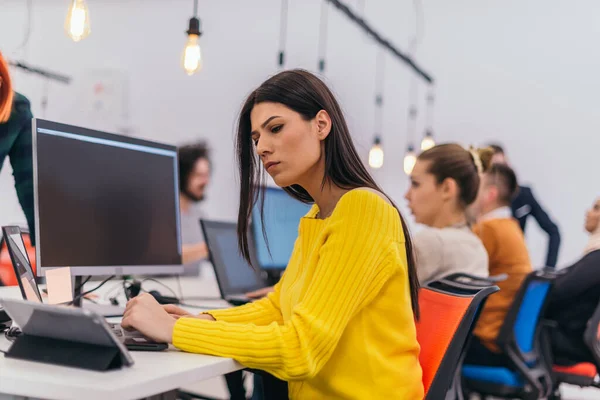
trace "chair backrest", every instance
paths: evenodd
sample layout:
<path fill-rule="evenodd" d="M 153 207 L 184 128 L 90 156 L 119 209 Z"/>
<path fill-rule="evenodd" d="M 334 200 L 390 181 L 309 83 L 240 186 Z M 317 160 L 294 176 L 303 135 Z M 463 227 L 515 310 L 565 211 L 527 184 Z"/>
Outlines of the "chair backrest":
<path fill-rule="evenodd" d="M 0 231 L 0 286 L 17 286 L 18 282 L 14 270 L 11 259 L 4 241 L 1 230 Z M 23 234 L 22 236 L 31 265 L 35 274 L 36 270 L 35 249 L 31 244 L 29 232 L 26 228 L 21 228 Z"/>
<path fill-rule="evenodd" d="M 423 382 L 425 390 L 425 398 L 430 399 L 444 398 L 452 383 L 468 338 L 475 324 L 482 302 L 491 294 L 499 290 L 497 286 L 479 287 L 474 287 L 455 282 L 441 280 L 429 282 L 419 290 L 419 303 L 421 314 L 420 319 L 416 322 L 417 330 L 417 337 L 421 347 L 420 361 L 423 372 Z"/>
<path fill-rule="evenodd" d="M 600 372 L 600 302 L 588 323 L 586 330 L 584 334 L 584 338 L 585 342 L 592 353 L 597 368 Z"/>
<path fill-rule="evenodd" d="M 549 296 L 556 274 L 548 271 L 540 270 L 531 273 L 526 277 L 516 295 L 500 330 L 497 340 L 498 345 L 506 351 L 509 348 L 519 354 L 525 364 L 529 367 L 533 367 L 541 362 L 540 349 L 536 348 L 539 344 L 538 340 L 541 327 L 541 320 L 549 300 Z"/>

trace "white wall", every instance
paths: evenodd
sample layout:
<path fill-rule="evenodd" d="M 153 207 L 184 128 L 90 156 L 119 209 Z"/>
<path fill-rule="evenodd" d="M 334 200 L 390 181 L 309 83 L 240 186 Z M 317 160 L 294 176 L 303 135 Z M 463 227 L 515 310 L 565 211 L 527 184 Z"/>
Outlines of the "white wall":
<path fill-rule="evenodd" d="M 598 113 L 593 109 L 600 84 L 597 74 L 600 58 L 595 50 L 600 32 L 600 2 L 579 0 L 576 7 L 567 2 L 542 0 L 491 2 L 430 0 L 425 2 L 425 36 L 418 54 L 419 62 L 437 79 L 435 121 L 437 139 L 478 145 L 494 138 L 504 143 L 522 181 L 533 183 L 539 198 L 555 217 L 564 235 L 560 259 L 563 264 L 578 257 L 586 239 L 582 231 L 583 211 L 600 192 L 591 174 L 598 170 L 596 159 L 600 142 Z M 188 78 L 179 66 L 186 25 L 192 10 L 192 0 L 89 0 L 93 33 L 81 43 L 74 43 L 62 33 L 66 2 L 57 0 L 34 0 L 31 40 L 23 50 L 15 50 L 22 41 L 26 16 L 25 1 L 6 0 L 0 4 L 0 49 L 8 56 L 73 76 L 73 85 L 49 84 L 49 104 L 45 118 L 105 129 L 101 121 L 81 121 L 82 91 L 86 90 L 85 76 L 93 69 L 113 69 L 127 73 L 130 90 L 130 117 L 127 123 L 137 136 L 178 144 L 200 138 L 208 139 L 214 151 L 215 171 L 205 210 L 215 218 L 233 219 L 236 215 L 237 189 L 233 151 L 234 119 L 246 95 L 277 69 L 280 1 L 276 0 L 200 0 L 200 14 L 204 34 L 201 39 L 205 64 L 202 73 Z M 376 47 L 339 12 L 330 9 L 327 81 L 340 99 L 361 152 L 366 157 L 373 135 L 374 76 Z M 406 116 L 410 70 L 389 56 L 386 60 L 386 84 L 383 140 L 386 151 L 386 166 L 373 174 L 399 204 L 408 183 L 402 172 L 402 159 L 406 141 Z M 287 66 L 315 70 L 317 63 L 317 42 L 320 0 L 291 1 Z M 414 14 L 411 1 L 371 0 L 366 2 L 366 18 L 405 50 L 414 29 Z M 14 193 L 8 162 L 0 173 L 0 223 L 24 221 Z M 34 113 L 41 117 L 40 99 L 45 85 L 41 79 L 21 72 L 15 72 L 16 87 L 32 100 Z M 528 238 L 534 263 L 541 264 L 544 259 L 545 237 L 530 223 Z M 425 104 L 425 84 L 419 84 L 421 105 Z M 418 131 L 423 130 L 423 107 Z M 354 7 L 361 1 L 347 0 Z"/>

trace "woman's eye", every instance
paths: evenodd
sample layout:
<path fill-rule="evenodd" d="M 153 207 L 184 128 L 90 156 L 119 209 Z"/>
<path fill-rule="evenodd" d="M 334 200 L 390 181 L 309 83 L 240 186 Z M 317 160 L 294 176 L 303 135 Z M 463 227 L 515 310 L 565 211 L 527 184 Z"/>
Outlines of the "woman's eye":
<path fill-rule="evenodd" d="M 281 131 L 281 130 L 283 126 L 284 125 L 276 125 L 278 126 L 274 126 L 271 130 L 272 133 L 276 133 L 280 131 Z"/>

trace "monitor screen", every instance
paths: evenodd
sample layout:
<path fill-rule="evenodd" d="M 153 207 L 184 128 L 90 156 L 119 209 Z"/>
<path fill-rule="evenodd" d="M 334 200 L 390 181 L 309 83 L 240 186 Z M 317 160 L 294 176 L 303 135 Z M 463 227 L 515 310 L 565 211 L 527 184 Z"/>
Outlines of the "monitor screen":
<path fill-rule="evenodd" d="M 264 269 L 285 269 L 291 256 L 298 233 L 298 227 L 300 220 L 310 209 L 311 205 L 303 203 L 293 198 L 283 190 L 278 188 L 266 187 L 264 197 L 264 225 L 268 241 L 268 247 L 263 235 L 263 226 L 260 216 L 260 201 L 254 207 L 252 217 L 252 228 L 254 240 L 256 244 L 256 252 L 259 265 Z"/>
<path fill-rule="evenodd" d="M 116 274 L 111 269 L 131 266 L 146 267 L 181 265 L 181 252 L 177 147 L 144 140 L 35 119 L 33 140 L 34 163 L 37 259 L 39 275 L 45 268 L 70 266 L 74 274 L 94 275 L 101 274 Z M 162 273 L 175 271 L 173 269 L 159 270 L 150 268 L 139 273 Z M 100 267 L 93 270 L 89 267 Z"/>

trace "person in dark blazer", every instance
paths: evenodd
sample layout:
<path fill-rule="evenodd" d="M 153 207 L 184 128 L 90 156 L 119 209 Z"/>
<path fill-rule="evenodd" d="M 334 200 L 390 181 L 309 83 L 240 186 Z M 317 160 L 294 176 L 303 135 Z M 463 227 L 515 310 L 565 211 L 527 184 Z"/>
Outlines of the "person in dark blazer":
<path fill-rule="evenodd" d="M 546 313 L 547 318 L 556 322 L 556 327 L 551 333 L 551 343 L 555 364 L 562 365 L 570 365 L 581 362 L 595 362 L 591 351 L 584 341 L 584 334 L 592 317 L 600 302 L 600 196 L 587 213 L 585 220 L 585 229 L 590 235 L 583 254 L 582 258 L 570 267 L 566 268 L 564 273 L 557 278 L 550 296 L 549 304 Z"/>
<path fill-rule="evenodd" d="M 549 238 L 547 254 L 545 266 L 554 268 L 556 266 L 561 239 L 559 229 L 548 214 L 536 199 L 531 188 L 526 186 L 519 186 L 519 190 L 511 205 L 513 217 L 518 220 L 522 230 L 525 231 L 527 221 L 530 215 L 535 219 L 540 227 L 547 233 Z M 492 159 L 492 163 L 509 164 L 503 148 L 496 144 L 489 145 L 494 151 L 494 155 Z"/>

